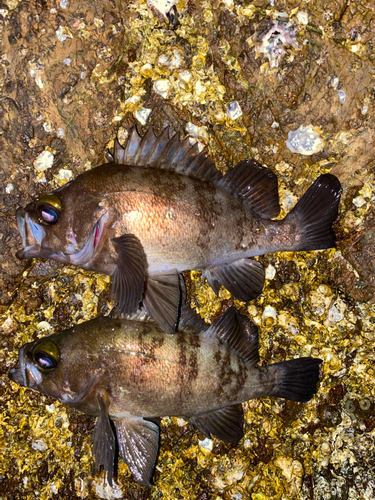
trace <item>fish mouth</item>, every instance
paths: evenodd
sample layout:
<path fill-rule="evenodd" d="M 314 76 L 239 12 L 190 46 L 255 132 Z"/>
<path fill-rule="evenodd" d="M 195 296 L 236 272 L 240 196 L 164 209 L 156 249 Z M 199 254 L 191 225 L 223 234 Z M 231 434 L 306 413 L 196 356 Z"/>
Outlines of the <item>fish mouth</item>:
<path fill-rule="evenodd" d="M 9 371 L 8 375 L 10 379 L 18 384 L 18 385 L 35 389 L 39 390 L 38 387 L 42 380 L 42 376 L 36 367 L 32 365 L 30 366 L 25 363 L 26 353 L 25 348 L 31 344 L 26 344 L 19 349 L 19 367 L 14 368 Z"/>
<path fill-rule="evenodd" d="M 24 360 L 24 347 L 26 346 L 22 346 L 19 351 L 19 367 L 15 367 L 10 370 L 8 374 L 8 377 L 14 382 L 21 386 L 23 386 L 28 387 L 27 382 L 26 376 L 26 372 Z"/>
<path fill-rule="evenodd" d="M 16 252 L 16 258 L 23 259 L 37 257 L 41 257 L 42 252 L 41 243 L 45 235 L 45 229 L 39 224 L 34 222 L 23 208 L 18 208 L 16 214 L 16 218 L 17 226 L 21 236 L 23 249 Z"/>

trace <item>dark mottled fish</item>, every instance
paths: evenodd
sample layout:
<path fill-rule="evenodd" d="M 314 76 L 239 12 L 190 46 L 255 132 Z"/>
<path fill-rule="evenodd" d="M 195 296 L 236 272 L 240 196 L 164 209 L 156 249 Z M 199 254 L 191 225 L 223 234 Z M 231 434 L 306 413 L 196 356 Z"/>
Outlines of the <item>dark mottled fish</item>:
<path fill-rule="evenodd" d="M 124 149 L 116 141 L 114 161 L 85 172 L 62 187 L 17 211 L 17 222 L 24 248 L 16 253 L 19 258 L 39 257 L 52 259 L 109 275 L 113 277 L 113 290 L 121 312 L 125 314 L 135 312 L 141 300 L 160 327 L 169 334 L 175 332 L 180 305 L 184 302 L 184 284 L 180 272 L 191 269 L 201 270 L 216 294 L 223 285 L 239 300 L 248 301 L 261 293 L 264 281 L 264 267 L 251 257 L 271 252 L 310 250 L 328 248 L 336 245 L 331 223 L 337 218 L 341 187 L 337 178 L 329 174 L 321 175 L 287 216 L 282 220 L 272 221 L 280 212 L 277 179 L 272 171 L 253 160 L 241 161 L 223 177 L 203 151 L 199 154 L 197 145 L 191 146 L 188 138 L 181 143 L 177 134 L 169 140 L 168 129 L 156 138 L 151 128 L 142 139 L 134 127 Z"/>
<path fill-rule="evenodd" d="M 165 415 L 189 418 L 189 422 L 208 437 L 212 434 L 225 441 L 236 442 L 243 436 L 243 413 L 241 403 L 250 399 L 265 396 L 275 396 L 303 402 L 308 401 L 316 392 L 321 360 L 306 357 L 256 368 L 258 360 L 258 336 L 255 324 L 232 308 L 209 326 L 186 305 L 182 310 L 179 333 L 171 335 L 162 332 L 153 321 L 136 319 L 122 319 L 98 318 L 57 334 L 53 334 L 21 347 L 19 353 L 19 368 L 12 369 L 8 375 L 13 381 L 44 393 L 72 406 L 81 411 L 98 417 L 93 437 L 93 450 L 96 466 L 104 466 L 105 476 L 112 485 L 115 454 L 115 439 L 110 420 L 115 421 L 119 449 L 132 474 L 143 486 L 150 483 L 158 452 L 159 434 L 158 417 Z"/>

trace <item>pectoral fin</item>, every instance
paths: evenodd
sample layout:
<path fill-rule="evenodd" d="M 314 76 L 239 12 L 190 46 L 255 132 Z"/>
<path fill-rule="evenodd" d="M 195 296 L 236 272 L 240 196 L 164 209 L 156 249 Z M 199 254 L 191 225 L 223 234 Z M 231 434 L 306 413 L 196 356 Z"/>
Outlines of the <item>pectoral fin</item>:
<path fill-rule="evenodd" d="M 240 440 L 243 436 L 243 409 L 240 403 L 217 410 L 203 413 L 201 413 L 189 419 L 190 425 L 201 431 L 206 437 L 211 438 L 210 434 L 212 434 L 223 441 L 230 442 L 235 442 Z"/>
<path fill-rule="evenodd" d="M 159 446 L 159 426 L 152 422 L 147 421 L 142 418 L 124 418 L 116 422 L 117 438 L 121 455 L 124 461 L 137 481 L 144 486 L 150 486 L 150 482 L 156 462 Z"/>
<path fill-rule="evenodd" d="M 205 277 L 217 295 L 222 284 L 236 299 L 245 302 L 254 299 L 262 292 L 264 281 L 264 268 L 258 261 L 247 258 L 245 258 L 220 266 L 215 266 L 205 269 L 203 273 L 203 280 Z"/>
<path fill-rule="evenodd" d="M 119 311 L 123 314 L 129 314 L 135 311 L 138 307 L 142 299 L 145 284 L 144 284 L 146 268 L 146 258 L 141 244 L 138 238 L 132 234 L 126 234 L 119 237 L 112 239 L 117 255 L 116 262 L 117 266 L 112 276 L 113 282 L 112 291 L 119 304 Z"/>
<path fill-rule="evenodd" d="M 116 442 L 114 433 L 112 429 L 111 423 L 108 412 L 109 404 L 109 400 L 107 394 L 102 394 L 98 396 L 100 408 L 100 414 L 97 420 L 93 435 L 93 446 L 92 451 L 95 458 L 95 468 L 96 470 L 103 466 L 104 472 L 104 481 L 107 478 L 109 485 L 112 486 L 113 482 L 113 478 Z"/>
<path fill-rule="evenodd" d="M 147 310 L 161 329 L 167 333 L 175 333 L 179 317 L 181 305 L 186 301 L 186 292 L 185 285 L 182 275 L 175 270 L 171 271 L 152 275 L 147 278 L 146 290 L 144 300 L 144 305 Z"/>

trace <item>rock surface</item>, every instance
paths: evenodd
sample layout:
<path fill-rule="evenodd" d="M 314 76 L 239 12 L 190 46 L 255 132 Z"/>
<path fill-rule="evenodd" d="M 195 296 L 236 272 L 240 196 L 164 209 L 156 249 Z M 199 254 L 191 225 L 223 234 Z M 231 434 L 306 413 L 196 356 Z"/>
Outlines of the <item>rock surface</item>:
<path fill-rule="evenodd" d="M 268 499 L 373 498 L 375 494 L 374 308 L 375 96 L 375 12 L 371 3 L 315 0 L 311 2 L 256 0 L 252 2 L 180 0 L 167 12 L 156 2 L 49 0 L 6 0 L 0 4 L 0 329 L 0 441 L 0 497 L 6 499 L 146 498 L 186 499 Z M 320 173 L 331 172 L 338 176 L 344 189 L 336 230 L 339 248 L 321 252 L 266 255 L 260 259 L 268 270 L 265 289 L 258 299 L 245 305 L 236 301 L 223 289 L 217 298 L 196 272 L 185 273 L 192 303 L 206 319 L 213 319 L 233 304 L 259 324 L 262 364 L 304 355 L 320 356 L 325 363 L 318 395 L 306 405 L 269 399 L 246 402 L 245 437 L 235 446 L 215 440 L 207 447 L 200 446 L 203 438 L 181 419 L 163 419 L 161 432 L 161 451 L 151 490 L 138 486 L 120 460 L 116 489 L 109 490 L 100 473 L 93 475 L 90 442 L 94 419 L 8 381 L 7 372 L 15 365 L 20 344 L 109 311 L 110 278 L 45 261 L 17 261 L 15 254 L 22 244 L 15 223 L 15 209 L 68 181 L 79 173 L 103 163 L 117 133 L 121 141 L 134 122 L 142 134 L 151 123 L 159 133 L 167 124 L 183 137 L 193 129 L 222 173 L 244 158 L 255 158 L 277 173 L 284 215 Z M 286 145 L 289 132 L 312 125 L 324 140 L 324 148 L 309 156 L 291 152 Z"/>

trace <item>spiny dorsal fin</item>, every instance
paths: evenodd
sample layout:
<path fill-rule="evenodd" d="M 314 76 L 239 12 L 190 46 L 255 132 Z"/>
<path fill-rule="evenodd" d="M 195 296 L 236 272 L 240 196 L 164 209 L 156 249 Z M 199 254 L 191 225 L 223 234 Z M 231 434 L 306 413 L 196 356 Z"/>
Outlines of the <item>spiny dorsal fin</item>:
<path fill-rule="evenodd" d="M 254 323 L 248 318 L 240 313 L 232 306 L 220 317 L 212 324 L 206 334 L 208 337 L 220 339 L 229 349 L 235 353 L 249 366 L 253 366 L 259 361 L 258 344 L 258 330 Z"/>
<path fill-rule="evenodd" d="M 205 150 L 199 152 L 197 144 L 191 145 L 188 137 L 181 142 L 177 133 L 169 140 L 169 128 L 164 129 L 160 135 L 156 136 L 151 126 L 143 137 L 141 137 L 134 126 L 130 131 L 126 143 L 123 148 L 119 143 L 117 139 L 115 140 L 114 159 L 116 163 L 125 165 L 142 166 L 171 170 L 186 175 L 213 182 L 221 179 L 221 174 L 215 167 Z"/>
<path fill-rule="evenodd" d="M 216 184 L 225 189 L 242 197 L 252 210 L 256 214 L 260 217 L 270 219 L 278 216 L 280 209 L 278 191 L 278 181 L 276 175 L 268 168 L 261 165 L 254 160 L 243 160 L 225 174 Z"/>

